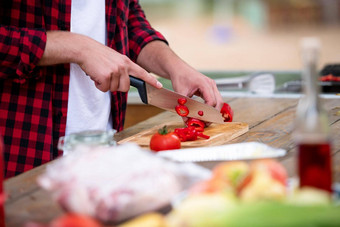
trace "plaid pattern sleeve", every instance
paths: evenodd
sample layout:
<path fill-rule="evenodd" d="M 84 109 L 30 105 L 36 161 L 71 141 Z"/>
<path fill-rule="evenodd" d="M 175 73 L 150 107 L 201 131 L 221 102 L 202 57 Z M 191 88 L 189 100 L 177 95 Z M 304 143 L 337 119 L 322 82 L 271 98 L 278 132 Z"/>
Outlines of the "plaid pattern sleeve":
<path fill-rule="evenodd" d="M 46 33 L 44 29 L 40 28 L 31 29 L 27 28 L 19 28 L 12 26 L 0 26 L 0 78 L 7 78 L 11 77 L 18 82 L 23 82 L 28 77 L 35 67 L 43 55 L 46 43 Z"/>
<path fill-rule="evenodd" d="M 142 48 L 148 43 L 155 40 L 161 40 L 167 43 L 166 39 L 164 38 L 162 34 L 152 28 L 150 24 L 146 19 L 144 12 L 141 7 L 137 0 L 131 0 L 129 4 L 128 26 L 129 34 L 129 57 L 135 62 Z"/>
<path fill-rule="evenodd" d="M 43 54 L 46 43 L 46 31 L 53 30 L 61 30 L 68 31 L 70 26 L 71 0 L 1 0 L 0 5 L 0 133 L 3 137 L 4 143 L 4 157 L 5 177 L 9 178 L 48 162 L 62 154 L 57 148 L 58 137 L 64 136 L 67 114 L 69 79 L 69 64 L 62 64 L 45 67 L 36 66 Z"/>

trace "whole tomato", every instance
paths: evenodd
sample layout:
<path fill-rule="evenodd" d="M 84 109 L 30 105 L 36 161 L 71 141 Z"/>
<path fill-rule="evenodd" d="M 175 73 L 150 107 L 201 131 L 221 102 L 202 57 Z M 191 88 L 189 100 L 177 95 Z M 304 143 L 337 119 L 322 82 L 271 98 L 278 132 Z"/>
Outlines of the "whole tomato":
<path fill-rule="evenodd" d="M 167 127 L 165 126 L 162 128 L 156 133 L 151 137 L 150 144 L 150 149 L 155 152 L 163 150 L 168 150 L 177 149 L 181 148 L 181 142 L 179 138 L 176 134 L 172 132 L 168 132 Z"/>

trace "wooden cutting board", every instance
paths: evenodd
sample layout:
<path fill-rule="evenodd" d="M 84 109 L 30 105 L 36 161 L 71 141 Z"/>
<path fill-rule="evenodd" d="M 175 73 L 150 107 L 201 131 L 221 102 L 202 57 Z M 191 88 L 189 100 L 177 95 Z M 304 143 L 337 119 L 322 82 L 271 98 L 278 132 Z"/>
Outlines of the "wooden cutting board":
<path fill-rule="evenodd" d="M 224 144 L 233 139 L 247 132 L 249 128 L 248 124 L 240 122 L 232 122 L 224 124 L 211 124 L 209 127 L 205 128 L 204 134 L 205 134 L 211 137 L 208 139 L 199 138 L 198 140 L 194 141 L 190 141 L 182 142 L 181 145 L 182 148 L 197 147 L 207 146 L 220 145 Z M 122 140 L 117 143 L 120 144 L 128 142 L 133 142 L 143 147 L 149 147 L 149 143 L 152 136 L 154 134 L 161 128 L 165 125 L 167 125 L 169 131 L 173 131 L 176 128 L 181 128 L 185 127 L 184 122 L 167 122 L 169 123 L 158 125 L 149 129 L 141 131 L 141 132 L 129 137 Z"/>

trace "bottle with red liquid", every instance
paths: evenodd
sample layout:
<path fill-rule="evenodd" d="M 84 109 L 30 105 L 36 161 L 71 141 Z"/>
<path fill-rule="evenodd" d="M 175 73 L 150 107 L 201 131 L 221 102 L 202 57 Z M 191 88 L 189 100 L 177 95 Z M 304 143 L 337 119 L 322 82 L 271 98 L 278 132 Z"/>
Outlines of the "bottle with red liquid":
<path fill-rule="evenodd" d="M 298 153 L 298 171 L 300 183 L 300 187 L 313 187 L 331 192 L 332 192 L 332 171 L 331 148 L 331 143 L 328 116 L 326 111 L 323 109 L 319 95 L 320 91 L 320 87 L 318 83 L 318 74 L 317 65 L 320 46 L 319 41 L 315 38 L 306 38 L 302 40 L 302 51 L 303 69 L 302 73 L 303 81 L 303 87 L 304 93 L 298 104 L 296 116 L 296 127 L 294 133 L 294 139 L 297 145 Z"/>

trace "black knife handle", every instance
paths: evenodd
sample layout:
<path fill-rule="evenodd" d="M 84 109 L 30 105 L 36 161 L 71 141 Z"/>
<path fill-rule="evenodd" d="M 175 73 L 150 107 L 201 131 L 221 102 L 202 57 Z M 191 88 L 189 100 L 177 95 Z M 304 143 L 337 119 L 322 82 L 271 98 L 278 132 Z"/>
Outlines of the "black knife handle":
<path fill-rule="evenodd" d="M 140 79 L 130 75 L 130 85 L 136 88 L 137 88 L 139 95 L 143 103 L 148 104 L 147 95 L 146 86 L 144 81 Z"/>

